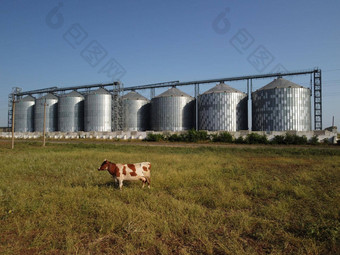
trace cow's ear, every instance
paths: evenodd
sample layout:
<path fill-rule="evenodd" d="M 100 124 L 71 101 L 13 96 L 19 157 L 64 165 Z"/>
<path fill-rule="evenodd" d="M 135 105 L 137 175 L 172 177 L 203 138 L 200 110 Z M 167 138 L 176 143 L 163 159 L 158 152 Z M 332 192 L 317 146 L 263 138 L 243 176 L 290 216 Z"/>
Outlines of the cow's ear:
<path fill-rule="evenodd" d="M 104 159 L 104 162 L 108 161 L 106 160 L 108 159 Z"/>

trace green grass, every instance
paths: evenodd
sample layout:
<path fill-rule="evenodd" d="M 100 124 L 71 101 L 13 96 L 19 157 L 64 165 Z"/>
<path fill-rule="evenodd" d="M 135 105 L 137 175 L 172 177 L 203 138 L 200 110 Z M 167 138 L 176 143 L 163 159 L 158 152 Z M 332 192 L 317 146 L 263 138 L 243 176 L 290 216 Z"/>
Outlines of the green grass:
<path fill-rule="evenodd" d="M 37 142 L 17 143 L 14 150 L 10 150 L 10 141 L 2 141 L 0 147 L 0 254 L 98 254 L 102 253 L 119 254 L 286 254 L 340 254 L 339 242 L 340 174 L 340 150 L 336 148 L 321 147 L 275 147 L 271 146 L 253 147 L 234 146 L 230 148 L 206 147 L 184 148 L 102 144 L 49 144 L 44 148 Z M 133 162 L 148 161 L 152 162 L 151 189 L 142 189 L 139 182 L 125 182 L 122 193 L 116 188 L 109 173 L 96 170 L 105 158 L 114 162 Z"/>

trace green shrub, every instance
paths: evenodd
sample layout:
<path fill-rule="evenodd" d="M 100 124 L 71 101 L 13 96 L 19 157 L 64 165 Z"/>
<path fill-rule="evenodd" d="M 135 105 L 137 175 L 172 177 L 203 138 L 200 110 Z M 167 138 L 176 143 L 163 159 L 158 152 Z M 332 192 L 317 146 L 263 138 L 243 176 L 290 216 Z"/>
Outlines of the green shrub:
<path fill-rule="evenodd" d="M 304 145 L 308 143 L 308 140 L 306 136 L 304 135 L 298 138 L 298 144 L 304 144 Z"/>
<path fill-rule="evenodd" d="M 303 145 L 308 143 L 307 137 L 305 136 L 300 136 L 293 134 L 295 135 L 293 135 L 286 133 L 284 140 L 284 143 L 287 144 L 299 145 Z"/>
<path fill-rule="evenodd" d="M 175 134 L 173 134 L 168 137 L 168 141 L 173 142 L 178 142 L 183 141 L 183 137 L 181 135 Z"/>
<path fill-rule="evenodd" d="M 233 142 L 233 138 L 231 134 L 228 132 L 221 132 L 221 133 L 214 135 L 213 134 L 213 138 L 212 141 L 215 142 L 220 142 L 231 143 Z"/>
<path fill-rule="evenodd" d="M 251 133 L 250 135 L 249 133 L 245 139 L 245 142 L 248 144 L 267 144 L 268 142 L 267 136 L 265 135 L 260 135 L 255 133 Z"/>
<path fill-rule="evenodd" d="M 303 135 L 304 136 L 300 136 L 294 135 L 295 144 L 300 145 L 304 145 L 308 143 L 307 137 Z"/>
<path fill-rule="evenodd" d="M 165 138 L 162 140 L 167 140 L 171 142 L 194 142 L 210 140 L 210 136 L 208 135 L 206 131 L 197 131 L 193 129 L 190 130 L 189 129 L 186 133 L 180 134 L 173 134 L 167 137 L 163 137 Z"/>
<path fill-rule="evenodd" d="M 286 133 L 284 140 L 284 143 L 287 144 L 294 144 L 294 136 L 290 134 Z"/>
<path fill-rule="evenodd" d="M 317 136 L 314 135 L 309 141 L 309 144 L 314 145 L 315 145 L 319 144 L 319 140 Z"/>
<path fill-rule="evenodd" d="M 281 135 L 278 135 L 274 136 L 274 137 L 271 142 L 273 144 L 285 144 L 285 137 Z"/>
<path fill-rule="evenodd" d="M 330 142 L 328 138 L 325 138 L 322 140 L 323 144 L 327 145 L 331 143 Z"/>
<path fill-rule="evenodd" d="M 238 144 L 244 144 L 245 143 L 245 139 L 241 136 L 237 137 L 239 138 L 236 138 L 234 142 Z"/>
<path fill-rule="evenodd" d="M 143 140 L 151 142 L 156 141 L 156 142 L 161 141 L 165 141 L 166 139 L 166 137 L 164 135 L 160 134 L 155 134 L 149 133 L 145 139 Z"/>
<path fill-rule="evenodd" d="M 189 130 L 188 129 L 187 133 L 182 136 L 183 140 L 183 141 L 190 142 L 194 142 L 210 140 L 210 138 L 206 131 L 197 131 L 193 129 Z"/>

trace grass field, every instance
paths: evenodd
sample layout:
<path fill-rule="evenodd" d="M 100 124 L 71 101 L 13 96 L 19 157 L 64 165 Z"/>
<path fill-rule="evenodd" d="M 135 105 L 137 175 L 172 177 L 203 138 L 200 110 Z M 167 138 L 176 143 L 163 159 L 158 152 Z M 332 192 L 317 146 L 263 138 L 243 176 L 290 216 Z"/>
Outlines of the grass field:
<path fill-rule="evenodd" d="M 340 204 L 340 150 L 336 147 L 310 147 L 234 146 L 229 148 L 213 147 L 161 147 L 128 145 L 96 144 L 48 144 L 44 149 L 39 142 L 16 143 L 16 149 L 10 150 L 10 141 L 0 141 L 0 254 L 7 254 L 163 254 L 340 254 L 340 232 L 339 212 Z M 116 187 L 109 173 L 96 170 L 105 158 L 114 162 L 133 162 L 148 161 L 152 162 L 151 189 L 141 189 L 141 182 L 126 182 L 121 192 Z"/>

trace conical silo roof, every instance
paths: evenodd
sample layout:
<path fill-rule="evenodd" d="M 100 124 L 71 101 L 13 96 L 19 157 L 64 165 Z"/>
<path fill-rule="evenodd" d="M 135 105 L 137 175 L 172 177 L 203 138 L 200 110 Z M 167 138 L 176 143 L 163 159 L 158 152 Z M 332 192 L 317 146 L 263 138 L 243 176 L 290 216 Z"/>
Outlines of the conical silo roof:
<path fill-rule="evenodd" d="M 290 81 L 282 78 L 277 78 L 268 84 L 263 87 L 257 90 L 263 90 L 279 88 L 304 88 L 304 87 Z"/>
<path fill-rule="evenodd" d="M 35 98 L 29 95 L 25 97 L 16 101 L 20 102 L 35 101 Z"/>
<path fill-rule="evenodd" d="M 147 98 L 134 91 L 132 91 L 126 94 L 127 95 L 122 96 L 122 99 L 137 100 L 141 100 L 150 101 Z"/>
<path fill-rule="evenodd" d="M 41 99 L 56 99 L 57 101 L 58 97 L 50 93 L 40 98 Z"/>
<path fill-rule="evenodd" d="M 80 93 L 76 91 L 73 91 L 69 93 L 64 95 L 60 95 L 63 97 L 79 97 L 84 98 L 84 96 Z"/>
<path fill-rule="evenodd" d="M 168 90 L 155 97 L 155 98 L 166 97 L 188 97 L 192 98 L 191 96 L 178 89 L 174 87 L 173 87 Z"/>
<path fill-rule="evenodd" d="M 107 90 L 103 88 L 100 88 L 96 90 L 90 92 L 89 94 L 107 94 L 111 95 Z"/>
<path fill-rule="evenodd" d="M 230 93 L 244 93 L 240 91 L 231 87 L 228 85 L 222 82 L 218 84 L 214 87 L 202 94 L 219 93 L 225 93 L 223 92 Z"/>

